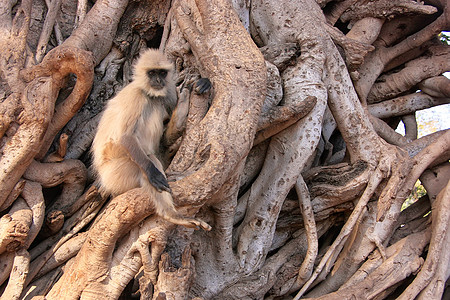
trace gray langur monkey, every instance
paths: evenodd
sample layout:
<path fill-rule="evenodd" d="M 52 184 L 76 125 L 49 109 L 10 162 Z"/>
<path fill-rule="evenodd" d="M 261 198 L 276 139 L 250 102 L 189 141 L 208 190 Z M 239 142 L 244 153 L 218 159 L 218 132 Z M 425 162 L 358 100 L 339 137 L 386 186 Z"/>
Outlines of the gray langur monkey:
<path fill-rule="evenodd" d="M 104 194 L 116 196 L 134 188 L 142 187 L 147 191 L 155 205 L 157 214 L 172 223 L 196 228 L 201 227 L 206 230 L 211 230 L 210 226 L 203 221 L 196 219 L 183 217 L 179 215 L 174 206 L 169 185 L 165 176 L 160 158 L 160 145 L 162 137 L 170 138 L 176 129 L 171 128 L 170 121 L 168 128 L 164 128 L 165 121 L 171 117 L 177 103 L 176 90 L 173 78 L 173 65 L 162 52 L 155 49 L 147 49 L 139 58 L 134 67 L 133 81 L 123 88 L 116 96 L 109 100 L 102 114 L 92 146 L 93 164 L 100 190 Z M 201 92 L 209 91 L 210 85 L 209 79 L 202 79 L 195 88 Z"/>

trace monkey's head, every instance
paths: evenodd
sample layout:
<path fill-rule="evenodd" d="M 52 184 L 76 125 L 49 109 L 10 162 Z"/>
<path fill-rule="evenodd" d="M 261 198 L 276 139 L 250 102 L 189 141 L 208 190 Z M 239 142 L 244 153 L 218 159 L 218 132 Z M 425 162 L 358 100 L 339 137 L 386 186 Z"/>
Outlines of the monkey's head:
<path fill-rule="evenodd" d="M 167 96 L 167 89 L 173 85 L 173 72 L 174 66 L 166 57 L 162 52 L 156 49 L 149 49 L 141 54 L 135 65 L 134 72 L 134 80 L 138 85 L 141 88 L 151 96 Z"/>

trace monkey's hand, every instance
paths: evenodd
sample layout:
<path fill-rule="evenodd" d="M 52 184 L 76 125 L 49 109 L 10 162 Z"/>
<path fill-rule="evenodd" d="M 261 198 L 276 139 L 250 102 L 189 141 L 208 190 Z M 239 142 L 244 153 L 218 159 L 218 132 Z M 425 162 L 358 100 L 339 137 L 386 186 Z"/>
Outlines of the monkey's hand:
<path fill-rule="evenodd" d="M 154 155 L 148 156 L 143 152 L 137 141 L 136 137 L 129 135 L 123 135 L 120 140 L 121 145 L 127 150 L 129 157 L 140 169 L 146 176 L 150 184 L 154 186 L 159 192 L 166 191 L 170 193 L 171 191 L 165 175 L 157 168 L 155 164 L 156 164 L 162 169 L 162 165 Z"/>
<path fill-rule="evenodd" d="M 165 191 L 171 193 L 171 190 L 167 180 L 165 176 L 156 167 L 153 163 L 149 162 L 146 168 L 145 172 L 148 179 L 150 183 L 151 184 L 160 192 Z"/>
<path fill-rule="evenodd" d="M 207 92 L 211 89 L 212 85 L 209 79 L 207 78 L 199 78 L 195 83 L 193 89 L 194 92 L 199 95 Z"/>

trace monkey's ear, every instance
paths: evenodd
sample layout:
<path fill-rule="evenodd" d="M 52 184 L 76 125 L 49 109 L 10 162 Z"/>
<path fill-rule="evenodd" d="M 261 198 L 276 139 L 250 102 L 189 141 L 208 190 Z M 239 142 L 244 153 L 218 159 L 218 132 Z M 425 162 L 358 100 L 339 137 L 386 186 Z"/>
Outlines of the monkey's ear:
<path fill-rule="evenodd" d="M 207 78 L 199 78 L 195 83 L 193 89 L 194 92 L 199 95 L 207 92 L 211 89 L 212 85 L 209 79 Z"/>

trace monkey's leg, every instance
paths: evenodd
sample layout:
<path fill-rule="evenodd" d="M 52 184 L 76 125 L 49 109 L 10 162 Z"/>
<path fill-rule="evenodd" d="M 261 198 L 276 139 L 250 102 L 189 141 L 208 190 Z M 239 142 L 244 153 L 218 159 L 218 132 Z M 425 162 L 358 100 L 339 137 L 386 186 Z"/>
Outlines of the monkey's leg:
<path fill-rule="evenodd" d="M 168 221 L 174 224 L 185 226 L 185 227 L 198 229 L 201 228 L 207 231 L 211 231 L 211 226 L 205 222 L 198 219 L 181 216 L 176 210 L 173 204 L 173 200 L 171 194 L 167 192 L 157 192 L 152 186 L 148 185 L 147 186 L 150 190 L 151 197 L 154 202 L 156 209 L 156 213 L 163 218 Z"/>
<path fill-rule="evenodd" d="M 181 225 L 189 228 L 193 228 L 197 229 L 201 228 L 207 231 L 211 231 L 211 226 L 205 222 L 201 220 L 182 216 L 178 213 L 173 205 L 173 200 L 171 194 L 167 192 L 162 192 L 160 193 L 156 193 L 155 201 L 155 205 L 157 208 L 157 214 L 164 218 L 166 220 L 174 224 Z"/>
<path fill-rule="evenodd" d="M 207 231 L 211 230 L 211 226 L 202 220 L 180 216 L 174 207 L 172 198 L 167 180 L 163 173 L 161 162 L 153 155 L 147 156 L 140 148 L 135 138 L 131 136 L 123 136 L 121 142 L 128 151 L 132 160 L 136 163 L 146 176 L 141 177 L 140 184 L 142 187 L 146 187 L 149 192 L 151 198 L 154 202 L 157 214 L 170 222 L 175 224 L 197 229 L 200 227 Z M 158 184 L 165 183 L 162 187 Z"/>
<path fill-rule="evenodd" d="M 184 217 L 177 214 L 177 216 L 169 216 L 171 215 L 162 216 L 164 219 L 174 224 L 181 225 L 189 228 L 193 228 L 197 230 L 201 228 L 206 231 L 210 231 L 212 228 L 209 224 L 199 219 Z"/>

